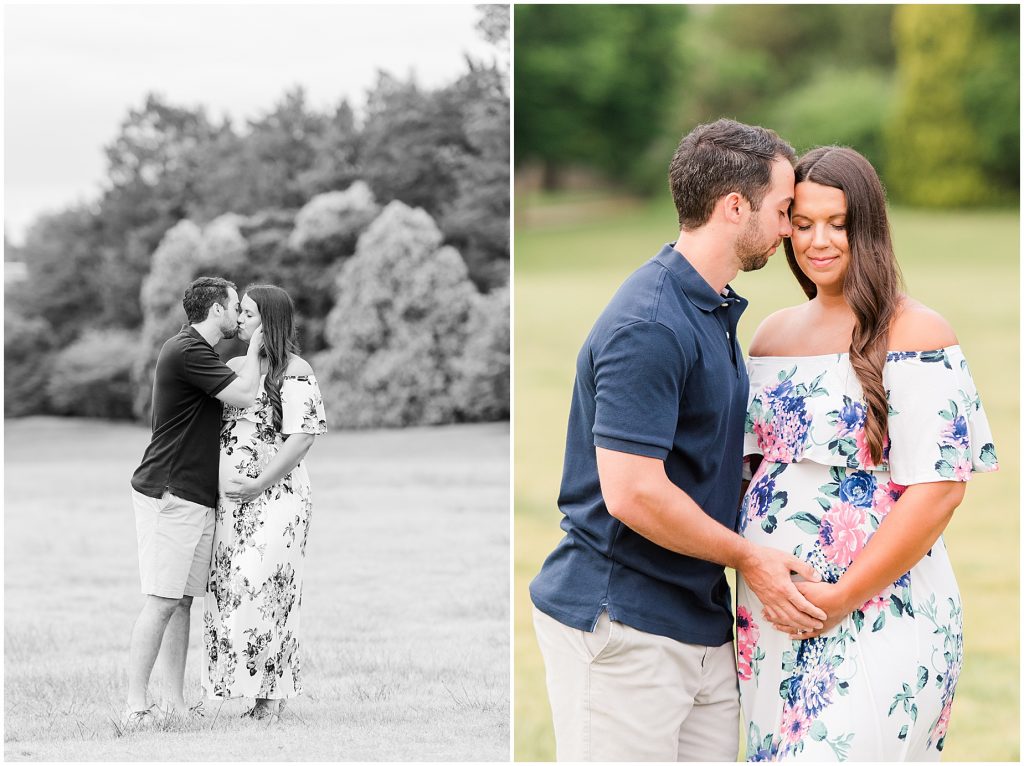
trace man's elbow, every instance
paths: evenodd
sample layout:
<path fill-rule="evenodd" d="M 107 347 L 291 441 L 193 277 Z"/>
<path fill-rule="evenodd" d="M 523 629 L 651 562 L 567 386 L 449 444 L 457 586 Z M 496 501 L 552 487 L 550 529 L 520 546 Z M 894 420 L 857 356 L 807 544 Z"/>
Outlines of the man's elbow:
<path fill-rule="evenodd" d="M 652 493 L 646 486 L 637 484 L 602 491 L 606 507 L 610 515 L 630 527 L 634 526 L 634 520 L 645 514 L 645 510 L 651 505 Z"/>

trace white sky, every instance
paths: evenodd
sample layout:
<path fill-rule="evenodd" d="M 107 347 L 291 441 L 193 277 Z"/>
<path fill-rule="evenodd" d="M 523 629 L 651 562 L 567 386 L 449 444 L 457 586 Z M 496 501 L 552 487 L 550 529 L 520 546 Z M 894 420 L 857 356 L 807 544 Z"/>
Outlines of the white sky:
<path fill-rule="evenodd" d="M 13 243 L 21 244 L 26 226 L 39 213 L 97 197 L 105 170 L 104 146 L 112 141 L 129 109 L 141 107 L 147 92 L 156 91 L 178 106 L 204 106 L 213 120 L 229 114 L 236 128 L 272 109 L 290 86 L 304 85 L 309 105 L 319 110 L 331 109 L 345 97 L 360 109 L 379 69 L 405 79 L 410 73 L 425 87 L 447 84 L 465 70 L 464 54 L 491 61 L 495 53 L 474 28 L 480 13 L 471 5 L 123 5 L 4 5 L 4 230 Z"/>

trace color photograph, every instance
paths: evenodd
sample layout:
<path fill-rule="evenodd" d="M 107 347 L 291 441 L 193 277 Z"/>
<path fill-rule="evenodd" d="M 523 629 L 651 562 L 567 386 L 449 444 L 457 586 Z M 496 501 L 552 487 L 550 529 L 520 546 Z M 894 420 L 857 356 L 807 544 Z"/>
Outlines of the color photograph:
<path fill-rule="evenodd" d="M 950 760 L 1019 761 L 1019 7 L 1014 5 L 533 5 L 514 7 L 514 758 L 518 761 Z"/>

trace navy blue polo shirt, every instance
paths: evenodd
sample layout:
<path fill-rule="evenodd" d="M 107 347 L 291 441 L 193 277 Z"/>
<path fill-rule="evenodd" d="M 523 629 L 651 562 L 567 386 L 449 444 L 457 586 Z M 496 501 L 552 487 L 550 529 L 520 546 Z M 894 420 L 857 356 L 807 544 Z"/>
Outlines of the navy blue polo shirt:
<path fill-rule="evenodd" d="M 221 361 L 214 350 L 194 327 L 185 324 L 177 335 L 167 340 L 161 349 L 155 368 L 152 407 L 152 438 L 131 481 L 132 487 L 143 495 L 158 498 L 166 491 L 179 497 L 209 507 L 216 507 L 218 490 L 219 450 L 222 404 L 215 396 L 238 376 Z"/>
<path fill-rule="evenodd" d="M 559 504 L 565 535 L 529 586 L 536 608 L 568 626 L 592 632 L 603 609 L 611 618 L 638 629 L 693 644 L 718 647 L 732 639 L 731 597 L 723 566 L 670 551 L 646 539 L 609 514 L 600 491 L 595 447 L 663 459 L 669 480 L 686 492 L 707 514 L 732 530 L 737 528 L 742 466 L 743 429 L 749 382 L 736 336 L 737 321 L 748 303 L 727 287 L 724 298 L 669 244 L 633 274 L 622 285 L 594 325 L 579 354 L 569 420 Z"/>

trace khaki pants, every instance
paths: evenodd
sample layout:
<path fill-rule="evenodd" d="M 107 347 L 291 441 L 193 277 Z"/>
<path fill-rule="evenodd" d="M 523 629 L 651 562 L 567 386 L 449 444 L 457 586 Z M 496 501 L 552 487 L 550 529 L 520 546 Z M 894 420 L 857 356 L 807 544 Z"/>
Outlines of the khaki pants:
<path fill-rule="evenodd" d="M 734 649 L 731 642 L 719 647 L 704 647 L 650 634 L 610 620 L 606 611 L 602 613 L 593 633 L 570 628 L 534 608 L 534 626 L 544 659 L 559 761 L 735 761 L 738 753 L 739 703 Z"/>

